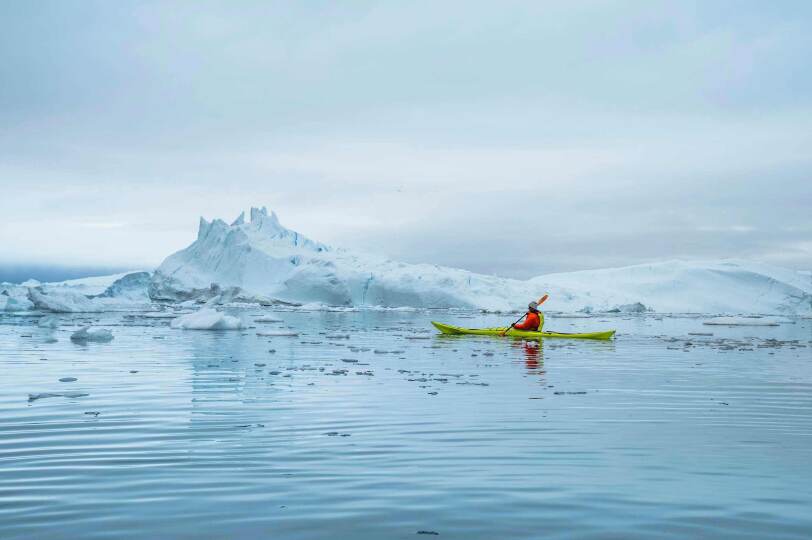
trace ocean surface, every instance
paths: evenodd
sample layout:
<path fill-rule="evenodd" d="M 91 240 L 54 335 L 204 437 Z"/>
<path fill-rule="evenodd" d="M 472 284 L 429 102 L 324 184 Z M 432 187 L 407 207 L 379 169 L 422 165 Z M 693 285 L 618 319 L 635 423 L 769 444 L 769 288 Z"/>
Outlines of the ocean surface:
<path fill-rule="evenodd" d="M 458 312 L 304 312 L 245 309 L 232 311 L 250 324 L 242 331 L 186 331 L 169 328 L 169 320 L 124 313 L 63 315 L 56 330 L 37 327 L 37 316 L 0 316 L 0 539 L 210 539 L 424 538 L 495 539 L 576 538 L 812 538 L 812 320 L 795 319 L 772 328 L 703 326 L 701 318 L 640 316 L 547 317 L 546 330 L 619 330 L 614 342 L 548 340 L 541 343 L 499 338 L 437 336 L 430 319 L 468 326 L 494 326 L 516 317 Z M 72 343 L 69 334 L 89 322 L 111 330 L 115 337 L 110 343 Z M 299 336 L 260 336 L 256 333 L 292 330 Z M 263 315 L 280 322 L 252 322 Z"/>

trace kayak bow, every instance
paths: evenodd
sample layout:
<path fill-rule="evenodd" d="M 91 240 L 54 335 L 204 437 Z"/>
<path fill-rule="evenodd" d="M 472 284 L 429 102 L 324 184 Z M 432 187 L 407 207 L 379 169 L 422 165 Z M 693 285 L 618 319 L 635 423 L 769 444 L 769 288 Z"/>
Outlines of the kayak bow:
<path fill-rule="evenodd" d="M 556 338 L 610 340 L 614 335 L 616 330 L 611 330 L 599 332 L 583 333 L 569 333 L 542 331 L 523 331 L 510 328 L 505 332 L 505 327 L 473 329 L 464 328 L 432 321 L 432 323 L 442 334 L 453 335 L 475 335 L 516 337 L 533 339 L 542 338 Z"/>

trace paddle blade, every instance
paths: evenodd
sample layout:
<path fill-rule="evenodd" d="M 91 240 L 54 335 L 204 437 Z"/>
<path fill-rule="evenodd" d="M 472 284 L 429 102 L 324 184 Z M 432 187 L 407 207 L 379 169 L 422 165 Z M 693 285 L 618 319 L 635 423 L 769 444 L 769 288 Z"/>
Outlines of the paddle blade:
<path fill-rule="evenodd" d="M 549 298 L 549 294 L 544 294 L 537 302 L 539 305 L 543 303 Z"/>

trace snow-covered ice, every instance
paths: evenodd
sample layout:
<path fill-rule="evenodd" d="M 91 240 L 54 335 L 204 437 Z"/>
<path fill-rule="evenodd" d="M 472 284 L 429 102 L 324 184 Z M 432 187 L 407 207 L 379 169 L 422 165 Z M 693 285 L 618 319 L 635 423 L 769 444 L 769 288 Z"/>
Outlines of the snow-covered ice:
<path fill-rule="evenodd" d="M 175 319 L 170 323 L 172 328 L 192 330 L 237 330 L 243 327 L 240 319 L 236 317 L 228 315 L 211 308 L 204 308 L 196 312 L 183 315 Z"/>

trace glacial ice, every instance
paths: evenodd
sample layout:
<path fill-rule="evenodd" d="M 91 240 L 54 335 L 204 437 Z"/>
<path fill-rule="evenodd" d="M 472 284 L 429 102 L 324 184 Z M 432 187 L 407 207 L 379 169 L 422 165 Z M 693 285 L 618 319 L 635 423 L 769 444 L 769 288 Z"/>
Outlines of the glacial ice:
<path fill-rule="evenodd" d="M 167 257 L 154 273 L 137 272 L 42 284 L 31 280 L 25 285 L 0 284 L 0 311 L 86 312 L 124 310 L 154 311 L 157 304 L 171 303 L 176 308 L 208 308 L 197 313 L 218 313 L 214 307 L 265 306 L 309 311 L 400 310 L 444 308 L 507 312 L 522 310 L 528 301 L 547 293 L 551 294 L 544 311 L 577 314 L 614 312 L 627 314 L 660 313 L 697 313 L 719 315 L 764 314 L 812 317 L 812 274 L 758 263 L 734 260 L 703 262 L 670 261 L 617 268 L 548 274 L 526 280 L 508 279 L 428 264 L 403 264 L 383 257 L 353 252 L 319 243 L 281 225 L 275 213 L 252 207 L 248 221 L 243 213 L 229 225 L 220 219 L 199 221 L 198 237 L 191 245 Z"/>
<path fill-rule="evenodd" d="M 40 310 L 61 313 L 86 312 L 94 312 L 103 311 L 100 307 L 96 305 L 80 292 L 67 287 L 55 288 L 46 288 L 41 286 L 28 289 L 28 298 L 34 304 L 35 308 Z"/>
<path fill-rule="evenodd" d="M 111 331 L 106 329 L 94 329 L 90 326 L 86 326 L 73 333 L 70 337 L 71 341 L 82 343 L 87 342 L 108 342 L 114 339 Z"/>
<path fill-rule="evenodd" d="M 0 311 L 13 312 L 20 312 L 29 311 L 34 309 L 34 305 L 28 298 L 28 293 L 26 288 L 10 284 L 3 284 L 0 287 Z"/>
<path fill-rule="evenodd" d="M 230 225 L 221 220 L 200 220 L 198 237 L 191 245 L 167 258 L 153 274 L 148 288 L 154 300 L 209 302 L 213 305 L 236 301 L 299 304 L 298 309 L 319 310 L 439 308 L 471 308 L 492 311 L 511 311 L 523 308 L 527 301 L 550 292 L 545 310 L 567 312 L 684 313 L 740 314 L 745 313 L 776 313 L 790 315 L 812 313 L 812 276 L 806 273 L 743 261 L 701 262 L 671 261 L 618 268 L 544 275 L 525 281 L 488 276 L 436 265 L 399 263 L 385 258 L 334 248 L 307 238 L 282 226 L 275 213 L 252 207 L 249 222 L 241 215 Z"/>
<path fill-rule="evenodd" d="M 242 328 L 242 324 L 240 319 L 234 316 L 230 316 L 211 308 L 204 308 L 199 311 L 183 315 L 175 319 L 170 323 L 172 328 L 192 330 L 237 330 Z"/>

